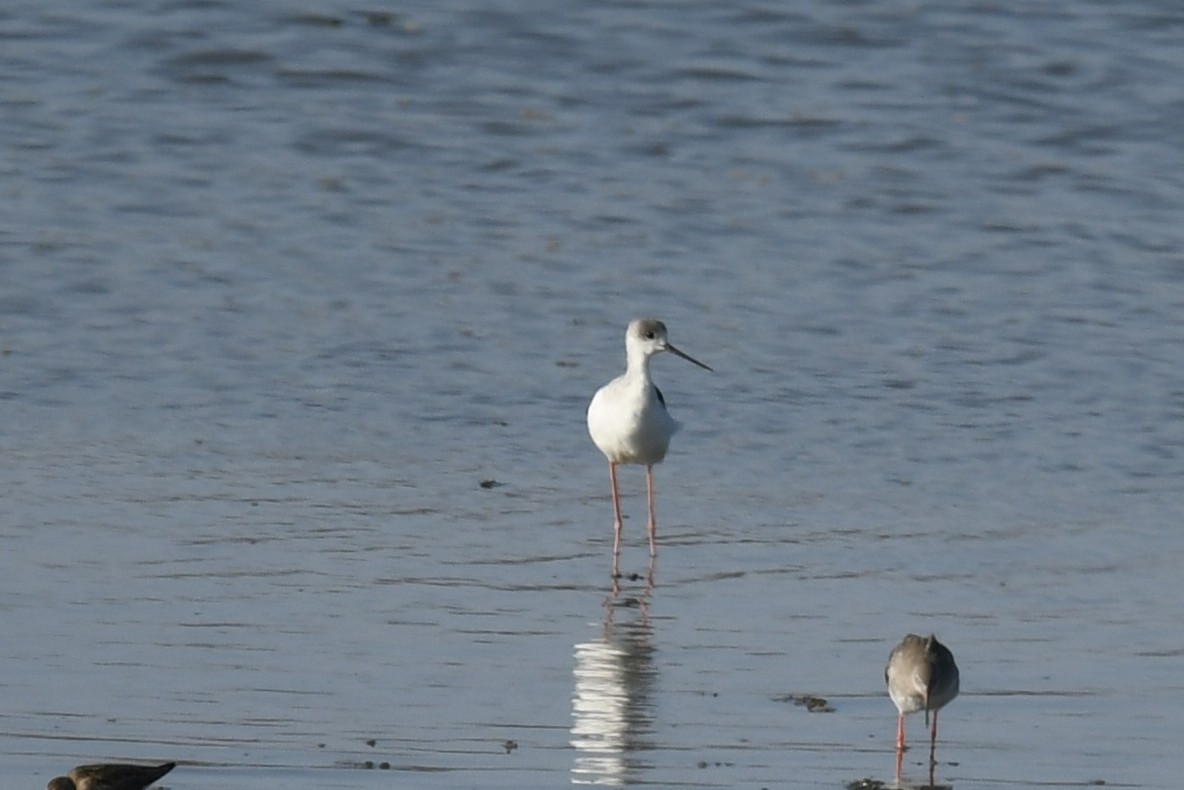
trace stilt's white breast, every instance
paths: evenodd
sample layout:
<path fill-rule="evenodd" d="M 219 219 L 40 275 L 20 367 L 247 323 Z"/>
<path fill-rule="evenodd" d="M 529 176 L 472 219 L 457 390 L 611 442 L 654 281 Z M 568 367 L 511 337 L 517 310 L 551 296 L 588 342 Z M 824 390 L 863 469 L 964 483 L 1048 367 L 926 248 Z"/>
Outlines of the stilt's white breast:
<path fill-rule="evenodd" d="M 659 400 L 653 386 L 646 380 L 626 374 L 614 380 L 597 391 L 588 409 L 587 420 L 589 433 L 595 444 L 611 463 L 632 464 L 654 464 L 662 461 L 666 455 L 671 435 L 678 429 L 678 424 L 668 413 Z"/>

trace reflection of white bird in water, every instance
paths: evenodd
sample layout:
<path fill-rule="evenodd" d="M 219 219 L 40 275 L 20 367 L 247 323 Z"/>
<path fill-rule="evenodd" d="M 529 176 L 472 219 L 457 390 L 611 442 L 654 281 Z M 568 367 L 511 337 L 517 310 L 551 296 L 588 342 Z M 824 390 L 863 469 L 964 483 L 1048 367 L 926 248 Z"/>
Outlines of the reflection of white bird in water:
<path fill-rule="evenodd" d="M 619 555 L 622 527 L 622 520 L 616 469 L 619 464 L 639 464 L 647 466 L 648 531 L 651 557 L 656 554 L 656 527 L 653 484 L 653 465 L 664 460 L 671 437 L 680 426 L 668 413 L 663 395 L 652 381 L 649 370 L 651 357 L 662 352 L 670 352 L 708 370 L 712 369 L 675 348 L 667 339 L 667 328 L 660 320 L 640 319 L 630 323 L 626 332 L 627 371 L 599 389 L 590 403 L 587 414 L 588 430 L 595 444 L 608 459 L 614 511 L 614 558 Z"/>
<path fill-rule="evenodd" d="M 937 718 L 939 710 L 955 698 L 959 691 L 959 671 L 952 652 L 932 635 L 924 637 L 909 633 L 891 652 L 884 673 L 890 697 L 898 710 L 898 723 L 896 745 L 898 778 L 905 747 L 904 731 L 906 714 L 924 710 L 927 726 L 931 711 L 933 715 L 931 734 L 930 765 L 932 771 L 937 730 Z"/>
<path fill-rule="evenodd" d="M 653 712 L 650 698 L 656 672 L 653 662 L 652 628 L 648 616 L 646 599 L 651 587 L 639 598 L 608 598 L 603 637 L 575 645 L 574 690 L 572 708 L 571 744 L 576 750 L 571 783 L 618 786 L 635 783 L 640 754 L 653 748 L 645 739 L 653 732 Z M 639 613 L 635 620 L 615 626 L 612 620 L 618 611 Z"/>
<path fill-rule="evenodd" d="M 78 766 L 71 770 L 68 776 L 56 777 L 49 782 L 46 790 L 142 790 L 172 770 L 177 763 L 171 762 L 155 766 L 124 764 L 98 764 Z"/>

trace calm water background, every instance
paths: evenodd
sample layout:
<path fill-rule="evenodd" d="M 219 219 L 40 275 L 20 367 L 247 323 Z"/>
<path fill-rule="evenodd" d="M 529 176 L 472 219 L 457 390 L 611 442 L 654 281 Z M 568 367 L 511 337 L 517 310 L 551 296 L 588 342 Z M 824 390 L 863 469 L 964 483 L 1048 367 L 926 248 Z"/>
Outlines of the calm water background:
<path fill-rule="evenodd" d="M 865 777 L 891 780 L 894 709 L 881 688 L 884 658 L 905 631 L 936 631 L 959 656 L 964 692 L 943 714 L 937 781 L 958 788 L 1178 785 L 1184 702 L 1180 505 L 1184 491 L 1184 9 L 1177 2 L 646 2 L 246 3 L 7 2 L 0 11 L 0 538 L 0 785 L 33 788 L 77 762 L 117 758 L 180 759 L 169 788 L 557 787 L 582 782 L 680 787 L 834 787 Z M 686 425 L 657 476 L 662 550 L 647 591 L 643 475 L 629 468 L 623 588 L 610 587 L 611 513 L 605 462 L 586 437 L 582 413 L 594 389 L 622 369 L 624 324 L 642 314 L 666 319 L 675 343 L 717 369 L 712 375 L 670 357 L 654 364 L 672 410 Z M 824 695 L 835 712 L 809 714 L 786 695 Z M 906 779 L 923 780 L 920 748 L 906 757 Z"/>

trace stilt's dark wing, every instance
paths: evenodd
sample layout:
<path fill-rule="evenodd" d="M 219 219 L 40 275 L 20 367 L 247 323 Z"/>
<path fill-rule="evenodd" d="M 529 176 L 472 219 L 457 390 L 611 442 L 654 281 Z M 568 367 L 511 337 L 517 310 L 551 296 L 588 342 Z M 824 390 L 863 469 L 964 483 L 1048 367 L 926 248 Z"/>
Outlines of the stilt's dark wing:
<path fill-rule="evenodd" d="M 662 393 L 660 389 L 656 385 L 653 387 L 659 401 L 663 407 L 666 407 L 666 402 Z"/>

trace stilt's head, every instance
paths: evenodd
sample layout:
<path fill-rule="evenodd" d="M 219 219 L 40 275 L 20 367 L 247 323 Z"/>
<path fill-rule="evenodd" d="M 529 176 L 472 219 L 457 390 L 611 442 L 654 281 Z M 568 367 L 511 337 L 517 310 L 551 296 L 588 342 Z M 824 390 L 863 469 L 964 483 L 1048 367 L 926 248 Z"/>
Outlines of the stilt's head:
<path fill-rule="evenodd" d="M 643 362 L 658 353 L 669 352 L 707 370 L 711 368 L 681 351 L 668 342 L 667 329 L 663 322 L 655 319 L 637 319 L 630 323 L 626 332 L 626 343 L 627 355 L 631 364 L 635 361 Z"/>

